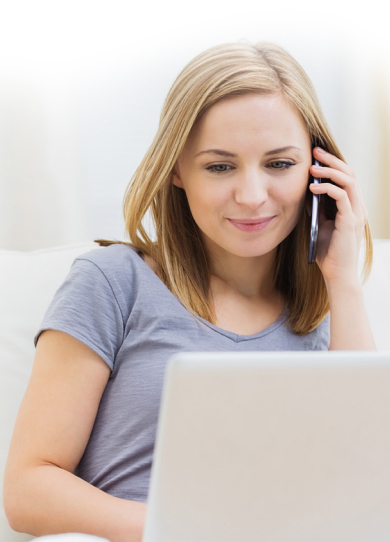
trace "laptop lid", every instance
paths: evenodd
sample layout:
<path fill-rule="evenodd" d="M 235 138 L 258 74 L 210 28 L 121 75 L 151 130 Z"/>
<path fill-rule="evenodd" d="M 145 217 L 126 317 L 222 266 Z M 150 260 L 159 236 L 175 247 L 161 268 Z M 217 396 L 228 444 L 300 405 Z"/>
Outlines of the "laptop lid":
<path fill-rule="evenodd" d="M 143 542 L 230 541 L 378 541 L 390 539 L 390 353 L 366 352 L 264 352 L 260 353 L 195 353 L 174 355 L 168 366 L 165 378 L 151 479 Z"/>

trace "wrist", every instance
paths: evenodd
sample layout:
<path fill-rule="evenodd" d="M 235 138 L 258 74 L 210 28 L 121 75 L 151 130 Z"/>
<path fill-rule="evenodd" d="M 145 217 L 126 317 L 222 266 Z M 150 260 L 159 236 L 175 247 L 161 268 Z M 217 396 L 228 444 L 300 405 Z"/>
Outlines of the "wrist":
<path fill-rule="evenodd" d="M 354 296 L 355 299 L 357 295 L 363 297 L 363 291 L 361 282 L 357 276 L 328 281 L 325 281 L 326 287 L 328 292 L 329 302 L 333 299 L 339 299 Z"/>

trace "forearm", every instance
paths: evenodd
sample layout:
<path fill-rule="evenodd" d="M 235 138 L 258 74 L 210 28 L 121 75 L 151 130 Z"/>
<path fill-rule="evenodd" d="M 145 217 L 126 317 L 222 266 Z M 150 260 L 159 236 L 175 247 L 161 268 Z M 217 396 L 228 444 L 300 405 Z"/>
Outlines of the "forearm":
<path fill-rule="evenodd" d="M 25 469 L 15 482 L 11 492 L 9 489 L 8 506 L 11 526 L 16 530 L 36 536 L 68 532 L 77 532 L 97 535 L 108 539 L 112 542 L 124 542 L 141 541 L 146 510 L 146 505 L 143 503 L 116 498 L 91 485 L 67 471 L 53 465 L 42 465 Z"/>
<path fill-rule="evenodd" d="M 376 350 L 375 344 L 367 314 L 365 309 L 362 289 L 360 284 L 357 280 L 340 282 L 336 284 L 328 285 L 328 292 L 330 308 L 330 334 L 331 332 L 330 350 Z"/>

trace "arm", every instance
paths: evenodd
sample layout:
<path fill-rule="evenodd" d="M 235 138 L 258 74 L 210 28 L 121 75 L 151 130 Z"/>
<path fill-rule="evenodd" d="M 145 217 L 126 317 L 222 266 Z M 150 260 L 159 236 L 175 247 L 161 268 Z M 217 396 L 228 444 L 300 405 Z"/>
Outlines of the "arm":
<path fill-rule="evenodd" d="M 331 321 L 331 340 L 329 349 L 338 350 L 375 350 L 376 348 L 364 304 L 362 287 L 358 274 L 358 265 L 359 253 L 364 231 L 364 227 L 367 221 L 367 213 L 356 178 L 353 172 L 343 161 L 324 151 L 320 152 L 317 147 L 313 152 L 315 157 L 327 167 L 311 167 L 311 172 L 313 176 L 332 179 L 338 186 L 329 183 L 311 184 L 310 189 L 313 193 L 326 194 L 335 199 L 337 207 L 337 213 L 335 221 L 327 220 L 323 213 L 320 220 L 317 257 L 316 261 L 322 272 L 328 292 Z"/>
<path fill-rule="evenodd" d="M 331 340 L 329 350 L 376 350 L 375 344 L 367 314 L 365 309 L 361 284 L 357 279 L 356 282 L 342 282 L 328 286 L 328 292 L 330 307 L 331 319 L 330 326 Z"/>
<path fill-rule="evenodd" d="M 4 489 L 4 504 L 7 517 L 13 529 L 36 536 L 65 532 L 76 532 L 92 534 L 107 538 L 112 542 L 123 542 L 140 541 L 142 536 L 146 505 L 142 503 L 116 498 L 87 483 L 73 474 L 83 454 L 92 430 L 99 404 L 110 374 L 110 369 L 100 357 L 88 347 L 74 338 L 60 331 L 48 330 L 41 333 L 37 346 L 31 378 L 19 411 L 10 448 L 5 474 Z"/>

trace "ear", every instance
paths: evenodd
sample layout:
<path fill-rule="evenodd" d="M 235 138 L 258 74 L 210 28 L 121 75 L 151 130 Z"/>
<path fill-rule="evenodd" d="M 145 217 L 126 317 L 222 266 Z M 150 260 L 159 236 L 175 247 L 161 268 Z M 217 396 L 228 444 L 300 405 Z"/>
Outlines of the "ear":
<path fill-rule="evenodd" d="M 180 174 L 179 169 L 177 163 L 172 170 L 171 183 L 176 186 L 184 189 L 184 187 Z"/>

